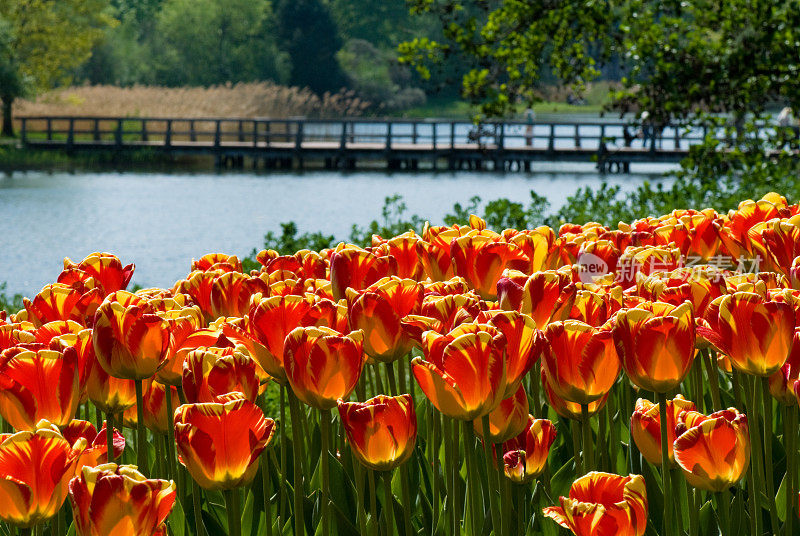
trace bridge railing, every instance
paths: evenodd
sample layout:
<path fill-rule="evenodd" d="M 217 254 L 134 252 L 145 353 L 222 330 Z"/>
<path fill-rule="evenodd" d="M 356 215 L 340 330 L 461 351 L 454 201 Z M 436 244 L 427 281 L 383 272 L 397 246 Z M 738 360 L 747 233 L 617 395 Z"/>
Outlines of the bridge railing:
<path fill-rule="evenodd" d="M 625 123 L 561 121 L 544 123 L 508 122 L 487 122 L 477 126 L 471 122 L 415 119 L 348 118 L 341 119 L 199 118 L 127 117 L 95 117 L 83 116 L 63 117 L 26 116 L 17 118 L 24 143 L 49 143 L 54 145 L 155 146 L 166 147 L 177 146 L 190 147 L 194 145 L 221 148 L 231 145 L 238 146 L 294 148 L 339 147 L 343 149 L 375 146 L 399 150 L 445 150 L 463 147 L 474 147 L 490 150 L 615 151 L 629 148 L 682 151 L 705 138 L 706 132 L 700 129 L 686 129 L 669 125 L 661 128 L 641 127 Z"/>

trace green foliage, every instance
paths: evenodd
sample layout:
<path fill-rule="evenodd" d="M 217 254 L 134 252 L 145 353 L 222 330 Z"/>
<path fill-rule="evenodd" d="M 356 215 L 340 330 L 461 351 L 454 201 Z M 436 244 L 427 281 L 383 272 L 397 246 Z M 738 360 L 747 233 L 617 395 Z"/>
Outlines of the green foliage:
<path fill-rule="evenodd" d="M 277 8 L 277 33 L 281 49 L 288 53 L 291 60 L 290 84 L 302 87 L 308 87 L 316 93 L 335 92 L 346 86 L 347 81 L 335 56 L 342 46 L 342 41 L 327 5 L 320 0 L 281 0 Z"/>
<path fill-rule="evenodd" d="M 425 220 L 416 215 L 406 216 L 407 206 L 400 194 L 385 197 L 381 221 L 374 220 L 365 227 L 352 226 L 350 242 L 363 246 L 368 246 L 371 242 L 372 235 L 377 235 L 387 239 L 410 230 L 421 232 Z"/>
<path fill-rule="evenodd" d="M 0 311 L 5 311 L 10 314 L 15 313 L 23 309 L 23 296 L 19 294 L 8 295 L 6 292 L 7 284 L 6 282 L 0 282 Z"/>
<path fill-rule="evenodd" d="M 483 113 L 490 116 L 504 115 L 514 110 L 520 100 L 529 105 L 538 99 L 535 90 L 545 75 L 552 73 L 560 80 L 581 90 L 587 82 L 599 74 L 595 56 L 605 57 L 612 48 L 611 40 L 613 19 L 607 2 L 573 0 L 564 2 L 502 2 L 491 6 L 481 0 L 412 0 L 412 12 L 434 15 L 441 23 L 442 39 L 415 38 L 399 46 L 402 60 L 416 66 L 423 77 L 430 76 L 431 68 L 451 56 L 459 57 L 462 68 L 462 94 L 480 106 Z"/>
<path fill-rule="evenodd" d="M 279 53 L 273 35 L 273 16 L 270 0 L 166 0 L 157 16 L 155 44 L 159 46 L 161 61 L 157 64 L 154 76 L 156 81 L 168 85 L 199 85 L 204 86 L 222 82 L 245 82 L 263 79 L 281 80 L 285 69 L 286 57 Z"/>

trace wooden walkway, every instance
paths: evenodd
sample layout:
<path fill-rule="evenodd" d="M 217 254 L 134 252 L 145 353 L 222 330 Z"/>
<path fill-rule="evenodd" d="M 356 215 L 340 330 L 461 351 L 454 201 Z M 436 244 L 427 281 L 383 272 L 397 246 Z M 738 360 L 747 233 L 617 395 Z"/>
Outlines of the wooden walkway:
<path fill-rule="evenodd" d="M 539 162 L 595 162 L 599 170 L 607 172 L 628 172 L 632 163 L 675 163 L 686 156 L 690 145 L 701 142 L 706 133 L 667 126 L 657 133 L 645 131 L 636 136 L 636 127 L 625 123 L 581 122 L 537 123 L 533 125 L 518 122 L 486 123 L 477 128 L 473 123 L 451 121 L 346 119 L 332 120 L 310 119 L 131 118 L 109 117 L 19 117 L 22 141 L 27 147 L 71 151 L 127 151 L 144 149 L 175 155 L 204 155 L 212 157 L 218 167 L 290 168 L 323 167 L 330 169 L 354 169 L 358 167 L 381 166 L 391 169 L 450 169 L 529 171 Z"/>

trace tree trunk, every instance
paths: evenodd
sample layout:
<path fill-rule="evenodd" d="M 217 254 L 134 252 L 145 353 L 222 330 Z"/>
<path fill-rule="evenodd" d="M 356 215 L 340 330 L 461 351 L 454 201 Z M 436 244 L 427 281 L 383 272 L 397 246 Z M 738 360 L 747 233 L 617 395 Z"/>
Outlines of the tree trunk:
<path fill-rule="evenodd" d="M 4 137 L 14 137 L 12 110 L 13 97 L 2 97 L 2 131 L 0 135 Z"/>

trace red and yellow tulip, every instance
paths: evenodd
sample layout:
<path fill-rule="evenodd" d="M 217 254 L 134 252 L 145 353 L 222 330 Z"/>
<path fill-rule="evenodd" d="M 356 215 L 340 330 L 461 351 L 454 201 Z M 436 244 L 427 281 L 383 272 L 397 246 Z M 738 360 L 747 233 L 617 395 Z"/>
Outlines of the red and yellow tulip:
<path fill-rule="evenodd" d="M 413 454 L 417 433 L 417 423 L 413 400 L 410 395 L 406 394 L 395 397 L 380 395 L 366 401 L 349 403 L 339 400 L 338 409 L 348 441 L 357 459 L 365 466 L 378 471 L 388 471 L 403 464 Z"/>
<path fill-rule="evenodd" d="M 706 416 L 695 412 L 687 412 L 682 415 L 675 431 L 679 433 L 673 444 L 674 457 L 688 482 L 694 487 L 716 492 L 723 491 L 736 484 L 748 469 L 750 458 L 750 444 L 747 417 L 732 408 Z"/>
<path fill-rule="evenodd" d="M 231 393 L 220 398 L 220 402 L 182 405 L 176 410 L 174 418 L 175 438 L 180 460 L 195 481 L 204 489 L 213 490 L 232 489 L 249 483 L 257 473 L 259 456 L 272 439 L 275 425 L 273 420 L 265 418 L 263 412 L 239 393 Z"/>
<path fill-rule="evenodd" d="M 661 444 L 661 434 L 659 404 L 654 404 L 648 400 L 639 398 L 636 403 L 634 411 L 631 417 L 631 435 L 638 449 L 648 462 L 659 467 L 662 463 Z M 676 437 L 675 429 L 680 414 L 684 411 L 692 411 L 696 409 L 694 403 L 684 399 L 680 394 L 672 400 L 667 401 L 667 430 L 668 454 L 670 461 L 674 464 L 673 443 Z"/>
<path fill-rule="evenodd" d="M 571 486 L 568 497 L 560 497 L 560 506 L 542 509 L 545 515 L 577 536 L 642 536 L 646 529 L 648 514 L 648 503 L 644 478 L 640 475 L 629 475 L 625 477 L 613 474 L 598 472 L 591 472 L 576 480 Z"/>
<path fill-rule="evenodd" d="M 287 379 L 295 395 L 306 404 L 321 410 L 335 408 L 339 399 L 346 399 L 355 388 L 359 378 L 365 361 L 363 351 L 363 331 L 354 331 L 346 335 L 327 328 L 308 327 L 294 329 L 286 338 L 284 352 L 284 363 Z"/>
<path fill-rule="evenodd" d="M 111 464 L 92 467 L 85 467 L 69 482 L 69 496 L 78 536 L 129 536 L 154 535 L 165 529 L 164 523 L 174 506 L 176 495 L 176 486 L 173 482 L 159 479 L 148 479 L 138 471 L 135 466 Z"/>
<path fill-rule="evenodd" d="M 506 476 L 515 483 L 525 483 L 539 476 L 544 470 L 551 447 L 557 436 L 557 431 L 552 422 L 546 419 L 537 419 L 529 415 L 527 419 L 526 427 L 515 437 L 502 444 L 504 467 Z"/>
<path fill-rule="evenodd" d="M 29 528 L 54 516 L 63 504 L 66 498 L 70 479 L 74 476 L 79 458 L 86 446 L 86 440 L 82 438 L 72 444 L 63 437 L 55 426 L 43 421 L 34 430 L 21 432 L 0 438 L 0 473 L 3 477 L 0 481 L 0 519 L 22 528 Z"/>
<path fill-rule="evenodd" d="M 255 402 L 259 392 L 259 383 L 256 373 L 256 364 L 248 355 L 232 348 L 206 348 L 202 347 L 189 353 L 184 363 L 182 385 L 187 401 L 193 403 L 216 402 L 219 396 L 232 392 L 241 392 L 250 402 Z"/>

